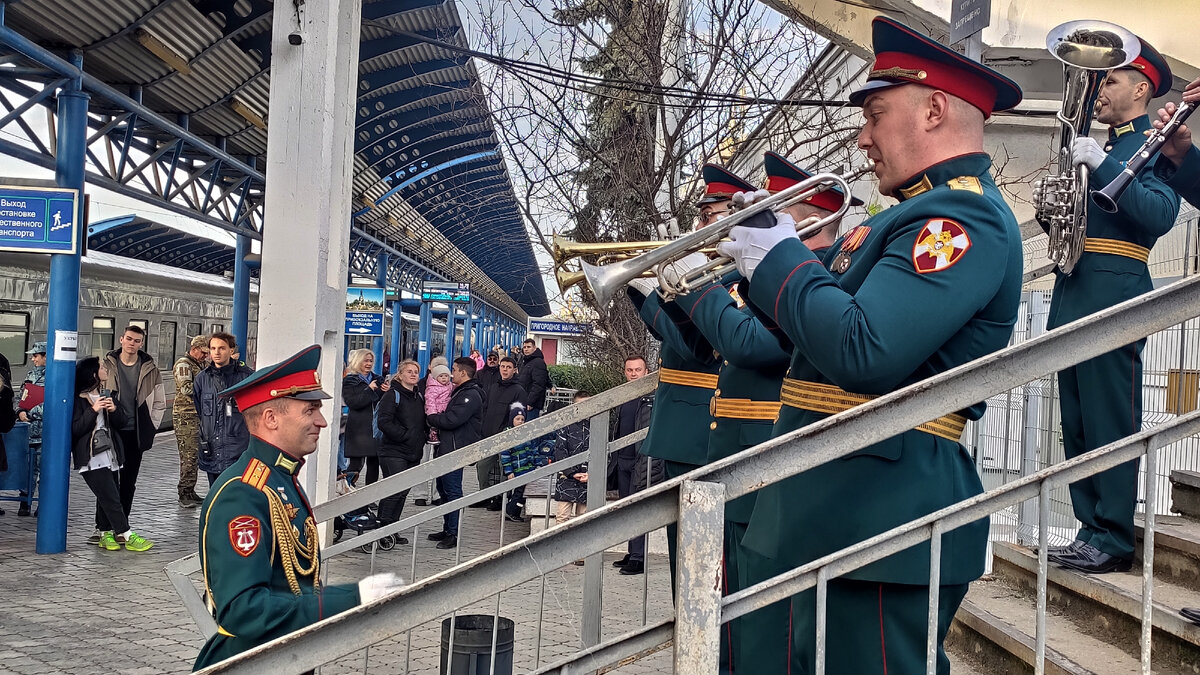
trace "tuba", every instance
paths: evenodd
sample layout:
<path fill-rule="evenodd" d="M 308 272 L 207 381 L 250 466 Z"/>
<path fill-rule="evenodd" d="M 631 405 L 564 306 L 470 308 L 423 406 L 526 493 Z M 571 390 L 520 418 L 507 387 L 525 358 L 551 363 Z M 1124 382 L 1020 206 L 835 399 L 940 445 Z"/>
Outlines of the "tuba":
<path fill-rule="evenodd" d="M 1140 39 L 1121 26 L 1098 20 L 1078 20 L 1062 24 L 1051 30 L 1047 37 L 1047 50 L 1064 64 L 1064 91 L 1061 109 L 1056 115 L 1060 125 L 1060 142 L 1055 158 L 1057 171 L 1044 178 L 1040 197 L 1035 196 L 1036 218 L 1047 230 L 1049 236 L 1048 257 L 1065 274 L 1071 274 L 1083 250 L 1086 238 L 1089 170 L 1085 165 L 1075 166 L 1071 147 L 1076 139 L 1089 133 L 1096 99 L 1108 72 L 1129 65 L 1140 53 Z"/>

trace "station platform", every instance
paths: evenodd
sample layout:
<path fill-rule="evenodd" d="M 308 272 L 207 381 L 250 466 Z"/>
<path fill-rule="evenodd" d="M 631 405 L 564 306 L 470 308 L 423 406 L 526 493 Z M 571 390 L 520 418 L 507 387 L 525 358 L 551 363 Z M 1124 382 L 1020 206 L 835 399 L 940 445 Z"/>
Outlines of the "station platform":
<path fill-rule="evenodd" d="M 196 551 L 199 509 L 183 509 L 176 502 L 178 459 L 173 433 L 162 433 L 145 457 L 131 519 L 133 528 L 156 544 L 149 552 L 106 551 L 85 542 L 93 528 L 94 498 L 77 473 L 71 479 L 67 553 L 54 555 L 35 554 L 36 518 L 16 516 L 15 506 L 0 517 L 0 673 L 35 674 L 116 672 L 134 675 L 188 672 L 204 640 L 162 570 L 167 564 Z M 584 568 L 572 565 L 546 572 L 544 590 L 536 579 L 501 594 L 500 614 L 517 622 L 513 672 L 531 672 L 578 650 Z M 672 602 L 666 556 L 650 554 L 647 575 L 622 576 L 609 564 L 618 554 L 606 553 L 603 583 L 603 632 L 606 639 L 625 632 L 647 620 L 654 621 L 670 615 Z M 438 673 L 441 631 L 435 622 L 322 667 L 318 673 L 361 673 L 431 675 Z M 326 561 L 333 583 L 355 581 L 373 572 L 392 571 L 407 580 L 414 578 L 412 544 L 372 555 L 354 550 Z M 500 544 L 499 513 L 467 508 L 460 527 L 461 554 L 463 561 L 494 549 Z M 453 565 L 455 550 L 437 550 L 425 531 L 404 534 L 416 542 L 415 579 L 428 577 Z M 669 648 L 611 672 L 633 675 L 673 672 Z M 504 523 L 504 544 L 528 535 L 529 523 Z M 466 613 L 492 614 L 497 605 L 494 597 L 465 609 Z M 423 486 L 412 490 L 404 514 L 417 512 L 413 499 L 426 496 Z M 468 493 L 476 488 L 474 471 L 465 471 L 464 488 Z M 197 490 L 203 495 L 206 481 L 202 474 Z"/>

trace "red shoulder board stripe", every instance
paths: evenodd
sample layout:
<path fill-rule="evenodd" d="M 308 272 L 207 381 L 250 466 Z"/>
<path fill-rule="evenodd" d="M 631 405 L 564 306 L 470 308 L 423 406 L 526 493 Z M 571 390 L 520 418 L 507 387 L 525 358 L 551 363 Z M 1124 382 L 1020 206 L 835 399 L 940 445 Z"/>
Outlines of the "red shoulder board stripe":
<path fill-rule="evenodd" d="M 913 263 L 917 272 L 922 274 L 941 271 L 949 268 L 959 261 L 970 247 L 971 243 L 965 228 L 957 222 L 949 219 L 929 219 L 918 233 L 912 252 Z"/>
<path fill-rule="evenodd" d="M 252 486 L 256 489 L 261 489 L 266 482 L 269 476 L 270 470 L 264 463 L 255 458 L 250 461 L 240 479 L 245 483 Z"/>

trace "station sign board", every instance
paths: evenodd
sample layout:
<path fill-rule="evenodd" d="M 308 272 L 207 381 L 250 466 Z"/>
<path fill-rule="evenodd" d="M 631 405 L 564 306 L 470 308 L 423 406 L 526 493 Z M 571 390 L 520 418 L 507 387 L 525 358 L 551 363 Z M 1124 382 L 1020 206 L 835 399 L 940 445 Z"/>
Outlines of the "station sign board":
<path fill-rule="evenodd" d="M 530 320 L 529 325 L 529 331 L 533 333 L 541 333 L 563 335 L 583 335 L 592 332 L 592 325 L 589 323 L 579 323 L 551 320 Z"/>
<path fill-rule="evenodd" d="M 77 252 L 79 226 L 76 216 L 78 209 L 79 191 L 72 189 L 0 185 L 0 251 L 72 254 Z"/>
<path fill-rule="evenodd" d="M 376 287 L 360 287 L 352 286 L 347 289 L 345 324 L 345 333 L 349 335 L 372 336 L 382 336 L 384 327 L 384 289 Z"/>
<path fill-rule="evenodd" d="M 466 282 L 452 282 L 422 281 L 422 301 L 463 304 L 467 304 L 471 302 L 470 284 Z"/>

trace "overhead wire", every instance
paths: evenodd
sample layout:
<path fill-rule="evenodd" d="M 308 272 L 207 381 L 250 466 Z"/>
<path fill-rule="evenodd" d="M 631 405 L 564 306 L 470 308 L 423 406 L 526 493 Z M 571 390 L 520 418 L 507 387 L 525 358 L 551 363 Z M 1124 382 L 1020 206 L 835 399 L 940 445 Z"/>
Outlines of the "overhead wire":
<path fill-rule="evenodd" d="M 841 107 L 849 104 L 845 100 L 810 98 L 794 98 L 782 99 L 713 92 L 705 92 L 687 88 L 621 79 L 606 78 L 567 71 L 542 63 L 513 59 L 484 52 L 398 28 L 380 20 L 363 19 L 363 24 L 412 40 L 481 60 L 537 81 L 595 96 L 619 100 L 629 100 L 625 97 L 608 94 L 603 90 L 623 92 L 645 96 L 644 103 L 661 106 L 694 109 L 697 103 L 712 104 L 708 107 L 736 105 L 795 106 L 804 107 Z"/>

